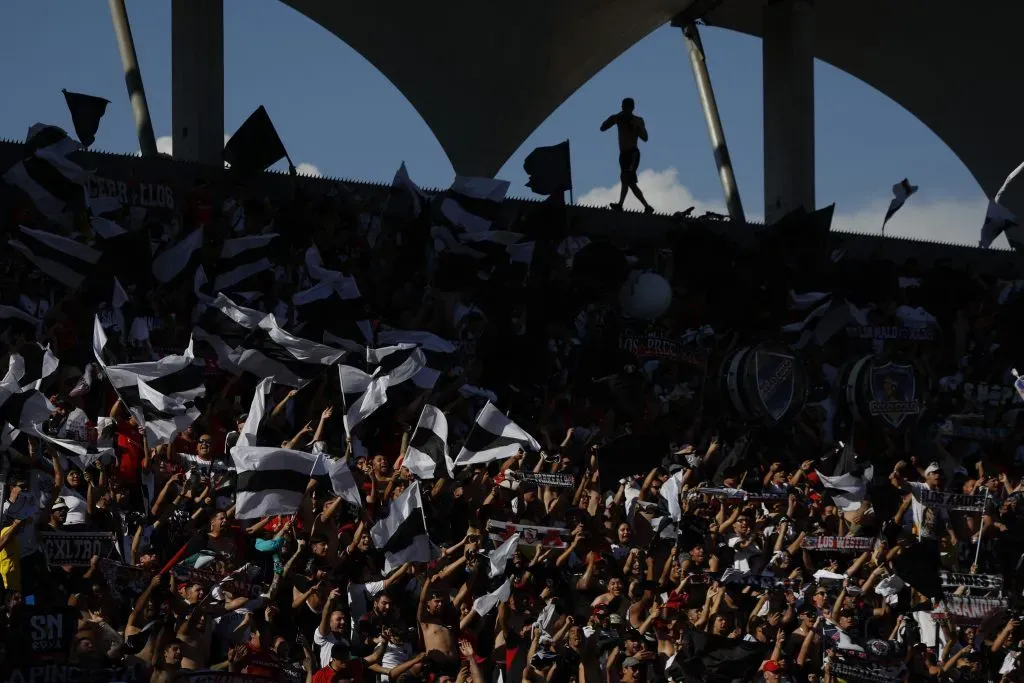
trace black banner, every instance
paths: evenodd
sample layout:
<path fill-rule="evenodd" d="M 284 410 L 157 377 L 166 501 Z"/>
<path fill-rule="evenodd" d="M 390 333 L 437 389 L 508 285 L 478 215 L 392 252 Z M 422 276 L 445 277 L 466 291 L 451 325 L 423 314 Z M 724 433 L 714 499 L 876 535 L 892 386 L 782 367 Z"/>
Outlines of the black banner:
<path fill-rule="evenodd" d="M 113 533 L 73 532 L 40 532 L 38 535 L 48 563 L 55 566 L 69 566 L 88 567 L 93 556 L 107 559 L 114 551 L 115 537 Z"/>
<path fill-rule="evenodd" d="M 150 680 L 134 667 L 84 668 L 67 664 L 49 664 L 37 666 L 21 667 L 3 671 L 2 683 L 41 683 L 45 682 L 78 683 L 141 683 Z"/>
<path fill-rule="evenodd" d="M 863 326 L 853 325 L 846 328 L 847 335 L 852 338 L 880 340 L 900 340 L 929 341 L 935 339 L 935 331 L 932 327 L 883 326 L 867 325 Z"/>
<path fill-rule="evenodd" d="M 27 611 L 28 641 L 31 651 L 31 662 L 41 664 L 51 661 L 65 659 L 69 651 L 72 639 L 77 629 L 77 616 L 74 610 L 66 608 L 43 609 L 37 606 L 24 606 Z"/>
<path fill-rule="evenodd" d="M 829 536 L 810 536 L 803 539 L 801 547 L 806 550 L 829 552 L 865 552 L 873 549 L 876 542 L 874 538 L 866 537 L 855 537 L 847 536 L 843 537 Z"/>
<path fill-rule="evenodd" d="M 697 347 L 686 344 L 676 339 L 654 333 L 636 333 L 628 332 L 622 334 L 619 339 L 619 348 L 630 353 L 639 360 L 668 360 L 685 362 L 697 368 L 703 368 L 705 363 L 705 356 Z"/>

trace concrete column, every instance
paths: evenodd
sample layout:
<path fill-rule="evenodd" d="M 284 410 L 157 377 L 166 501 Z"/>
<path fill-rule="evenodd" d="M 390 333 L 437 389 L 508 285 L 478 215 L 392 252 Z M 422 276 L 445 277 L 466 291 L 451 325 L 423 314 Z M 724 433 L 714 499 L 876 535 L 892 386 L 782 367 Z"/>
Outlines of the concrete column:
<path fill-rule="evenodd" d="M 789 212 L 802 206 L 808 211 L 815 210 L 814 80 L 812 6 L 805 0 L 768 0 L 763 10 L 764 196 L 766 222 L 770 223 Z"/>
<path fill-rule="evenodd" d="M 173 156 L 181 159 L 217 165 L 222 164 L 224 140 L 224 24 L 223 0 L 171 0 L 172 22 L 172 122 Z"/>

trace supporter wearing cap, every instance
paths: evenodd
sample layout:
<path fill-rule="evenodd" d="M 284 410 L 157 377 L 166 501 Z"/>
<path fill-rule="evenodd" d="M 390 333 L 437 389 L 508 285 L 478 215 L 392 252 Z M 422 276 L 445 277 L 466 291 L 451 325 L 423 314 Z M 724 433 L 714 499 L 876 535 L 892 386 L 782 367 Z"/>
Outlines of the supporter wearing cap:
<path fill-rule="evenodd" d="M 768 660 L 762 665 L 761 670 L 764 676 L 765 683 L 777 683 L 781 680 L 782 672 L 785 670 L 779 662 L 772 660 Z"/>
<path fill-rule="evenodd" d="M 927 493 L 944 491 L 945 475 L 938 463 L 932 462 L 924 470 L 924 482 L 910 481 L 905 477 L 908 467 L 907 461 L 899 461 L 895 466 L 890 476 L 891 484 L 912 495 L 911 507 L 914 521 L 917 528 L 919 538 L 935 542 L 949 523 L 949 512 L 945 507 L 925 505 L 923 498 Z"/>

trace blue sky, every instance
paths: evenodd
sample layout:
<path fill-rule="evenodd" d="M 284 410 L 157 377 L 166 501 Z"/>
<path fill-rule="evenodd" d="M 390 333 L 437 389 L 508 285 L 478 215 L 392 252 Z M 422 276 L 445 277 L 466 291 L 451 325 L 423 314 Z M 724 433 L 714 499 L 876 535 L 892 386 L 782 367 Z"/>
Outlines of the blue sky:
<path fill-rule="evenodd" d="M 258 104 L 266 105 L 294 161 L 311 164 L 325 175 L 387 181 L 404 159 L 414 180 L 425 186 L 448 186 L 453 169 L 433 135 L 406 99 L 371 64 L 327 31 L 276 0 L 225 0 L 225 131 L 231 133 Z M 969 172 L 933 133 L 902 108 L 868 86 L 820 62 L 816 68 L 817 199 L 820 205 L 837 202 L 837 228 L 877 233 L 894 184 L 906 176 L 921 189 L 886 227 L 889 234 L 976 244 L 987 200 Z M 597 127 L 625 95 L 634 97 L 652 137 L 643 153 L 641 184 L 658 210 L 678 210 L 690 205 L 721 211 L 723 201 L 686 52 L 679 31 L 666 26 L 652 33 L 585 84 L 545 121 L 503 168 L 499 176 L 512 181 L 512 194 L 528 195 L 521 161 L 534 146 L 571 139 L 577 200 L 606 201 L 617 192 L 615 133 L 600 134 Z M 2 8 L 0 78 L 8 94 L 0 111 L 0 137 L 19 139 L 36 120 L 71 127 L 60 88 L 102 96 L 111 100 L 94 148 L 129 153 L 138 148 L 107 4 L 98 0 L 5 0 Z M 760 40 L 708 27 L 702 36 L 747 215 L 761 216 L 763 175 Z M 127 4 L 156 134 L 170 135 L 170 3 L 166 0 L 128 0 Z"/>

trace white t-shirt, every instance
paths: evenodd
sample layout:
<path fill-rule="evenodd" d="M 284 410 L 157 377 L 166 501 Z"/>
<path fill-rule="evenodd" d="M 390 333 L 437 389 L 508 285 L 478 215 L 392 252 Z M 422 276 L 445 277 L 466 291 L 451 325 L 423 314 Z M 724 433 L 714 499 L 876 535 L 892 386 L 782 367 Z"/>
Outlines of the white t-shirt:
<path fill-rule="evenodd" d="M 341 644 L 347 647 L 351 645 L 348 640 L 338 639 L 330 632 L 325 635 L 321 635 L 318 625 L 314 630 L 313 638 L 314 646 L 319 648 L 321 668 L 326 667 L 330 665 L 332 650 L 333 646 L 337 644 Z"/>
<path fill-rule="evenodd" d="M 88 523 L 88 503 L 86 498 L 76 491 L 65 486 L 61 490 L 60 495 L 68 507 L 65 525 L 73 525 Z"/>
<path fill-rule="evenodd" d="M 730 548 L 734 548 L 734 553 L 733 568 L 739 571 L 747 572 L 751 570 L 750 559 L 760 554 L 762 550 L 755 542 L 745 548 L 737 548 L 736 546 L 745 539 L 737 535 L 734 535 L 728 539 L 728 544 Z"/>
<path fill-rule="evenodd" d="M 413 647 L 410 643 L 404 642 L 398 646 L 388 643 L 382 656 L 381 667 L 388 670 L 410 660 L 414 655 Z M 381 681 L 387 681 L 389 676 L 381 674 Z"/>
<path fill-rule="evenodd" d="M 911 508 L 914 522 L 918 527 L 918 538 L 937 539 L 947 526 L 949 521 L 948 509 L 940 508 L 935 508 L 925 505 L 920 502 L 923 493 L 932 489 L 922 482 L 906 482 L 912 494 L 912 501 Z"/>

